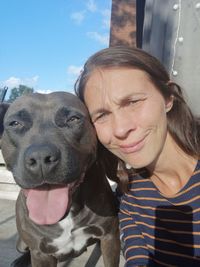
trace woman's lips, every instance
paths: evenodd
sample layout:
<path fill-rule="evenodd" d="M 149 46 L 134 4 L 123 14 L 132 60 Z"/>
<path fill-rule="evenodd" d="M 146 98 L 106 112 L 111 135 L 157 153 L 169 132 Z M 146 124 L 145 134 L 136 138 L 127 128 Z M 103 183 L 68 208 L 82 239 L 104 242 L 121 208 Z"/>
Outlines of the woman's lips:
<path fill-rule="evenodd" d="M 138 141 L 130 144 L 125 145 L 121 145 L 119 146 L 122 153 L 123 152 L 124 154 L 128 154 L 137 152 L 142 149 L 142 148 L 144 145 L 146 136 L 144 137 Z"/>

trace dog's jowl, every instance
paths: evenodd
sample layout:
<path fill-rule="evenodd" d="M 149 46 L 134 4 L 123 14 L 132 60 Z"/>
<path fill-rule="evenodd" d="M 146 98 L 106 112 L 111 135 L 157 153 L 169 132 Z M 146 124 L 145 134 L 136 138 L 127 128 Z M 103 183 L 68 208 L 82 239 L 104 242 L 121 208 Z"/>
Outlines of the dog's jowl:
<path fill-rule="evenodd" d="M 78 98 L 72 94 L 61 92 L 48 94 L 33 94 L 20 97 L 8 108 L 4 120 L 4 132 L 2 138 L 2 151 L 7 167 L 12 173 L 15 180 L 21 189 L 16 205 L 17 228 L 19 233 L 18 249 L 23 252 L 30 251 L 32 267 L 55 267 L 84 252 L 88 246 L 100 240 L 101 249 L 105 267 L 117 267 L 119 263 L 120 246 L 119 242 L 118 223 L 114 198 L 104 171 L 97 159 L 97 139 L 86 108 Z M 22 259 L 16 262 L 13 266 L 25 266 Z"/>

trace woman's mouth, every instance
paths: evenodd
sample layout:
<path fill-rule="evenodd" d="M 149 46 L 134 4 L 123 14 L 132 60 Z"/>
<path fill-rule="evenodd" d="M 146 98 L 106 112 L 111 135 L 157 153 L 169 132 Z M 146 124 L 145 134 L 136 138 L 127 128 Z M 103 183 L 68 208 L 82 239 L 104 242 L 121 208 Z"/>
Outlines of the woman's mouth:
<path fill-rule="evenodd" d="M 119 147 L 122 153 L 126 154 L 135 153 L 139 151 L 143 148 L 145 141 L 146 136 L 145 136 L 138 141 L 128 144 L 124 145 L 120 145 Z"/>

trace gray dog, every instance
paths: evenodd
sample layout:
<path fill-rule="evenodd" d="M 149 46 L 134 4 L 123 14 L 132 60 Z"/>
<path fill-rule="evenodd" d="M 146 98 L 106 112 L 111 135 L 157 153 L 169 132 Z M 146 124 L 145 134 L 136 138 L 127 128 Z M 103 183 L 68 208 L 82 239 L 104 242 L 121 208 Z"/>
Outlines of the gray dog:
<path fill-rule="evenodd" d="M 118 267 L 119 263 L 120 248 L 117 213 L 114 196 L 105 175 L 105 171 L 97 160 L 97 144 L 96 135 L 85 107 L 77 97 L 71 94 L 62 92 L 57 92 L 46 95 L 40 94 L 33 94 L 20 97 L 8 108 L 4 120 L 4 131 L 2 139 L 2 151 L 7 167 L 12 173 L 17 184 L 22 188 L 16 204 L 16 217 L 19 236 L 18 249 L 23 252 L 30 251 L 32 267 L 50 267 L 61 266 L 73 257 L 77 257 L 90 245 L 100 240 L 100 245 L 105 267 Z M 19 263 L 12 266 L 25 266 Z"/>

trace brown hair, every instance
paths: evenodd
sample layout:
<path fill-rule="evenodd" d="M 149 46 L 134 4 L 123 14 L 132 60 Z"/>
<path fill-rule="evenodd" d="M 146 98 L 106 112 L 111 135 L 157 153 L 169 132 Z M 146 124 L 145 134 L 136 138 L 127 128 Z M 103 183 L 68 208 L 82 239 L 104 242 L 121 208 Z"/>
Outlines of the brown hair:
<path fill-rule="evenodd" d="M 170 81 L 169 75 L 162 64 L 154 57 L 140 49 L 120 46 L 115 46 L 104 49 L 96 53 L 89 58 L 85 64 L 82 72 L 75 85 L 75 92 L 84 103 L 84 93 L 88 79 L 94 70 L 100 69 L 119 68 L 132 68 L 144 71 L 149 77 L 152 82 L 164 97 L 166 99 L 172 96 L 174 97 L 173 108 L 167 113 L 168 129 L 170 134 L 181 149 L 188 154 L 198 158 L 200 153 L 200 140 L 198 132 L 199 132 L 200 126 L 199 120 L 193 115 L 183 96 L 182 90 L 178 84 Z"/>
<path fill-rule="evenodd" d="M 161 63 L 154 57 L 140 49 L 118 46 L 104 49 L 96 53 L 88 59 L 84 66 L 83 72 L 81 74 L 75 85 L 75 92 L 84 103 L 84 91 L 88 80 L 92 72 L 96 69 L 102 69 L 120 67 L 132 68 L 139 69 L 147 73 L 153 83 L 163 96 L 166 99 L 173 95 L 174 97 L 174 101 L 172 109 L 168 113 L 168 130 L 181 149 L 190 155 L 199 157 L 200 151 L 200 140 L 198 132 L 199 128 L 199 120 L 195 118 L 185 100 L 181 89 L 179 85 L 171 81 L 167 72 Z"/>

